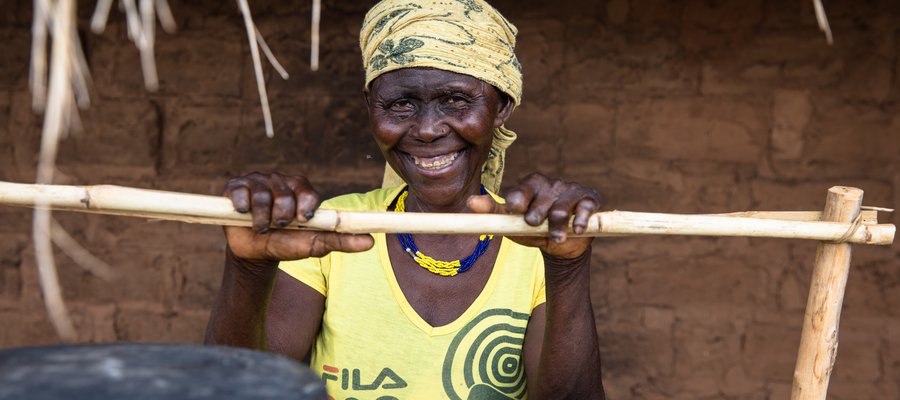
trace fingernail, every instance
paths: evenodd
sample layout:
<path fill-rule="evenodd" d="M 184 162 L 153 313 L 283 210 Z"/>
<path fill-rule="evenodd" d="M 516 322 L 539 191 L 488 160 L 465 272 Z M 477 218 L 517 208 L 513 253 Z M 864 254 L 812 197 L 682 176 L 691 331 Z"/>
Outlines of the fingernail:
<path fill-rule="evenodd" d="M 285 220 L 278 220 L 276 223 L 276 224 L 279 228 L 283 228 L 287 226 L 289 222 Z"/>
<path fill-rule="evenodd" d="M 552 232 L 551 235 L 552 238 L 555 243 L 558 244 L 562 243 L 565 239 L 565 235 L 559 232 Z"/>
<path fill-rule="evenodd" d="M 575 226 L 573 229 L 574 233 L 579 235 L 583 233 L 584 233 L 585 229 L 584 227 L 580 226 Z"/>
<path fill-rule="evenodd" d="M 269 232 L 269 228 L 268 227 L 264 227 L 260 229 L 259 229 L 258 233 L 261 234 L 267 234 Z"/>
<path fill-rule="evenodd" d="M 312 211 L 305 211 L 303 214 L 306 219 L 308 220 L 313 218 L 314 216 L 314 212 Z"/>
<path fill-rule="evenodd" d="M 236 210 L 240 213 L 245 213 L 249 211 L 249 209 L 245 207 L 240 207 Z"/>

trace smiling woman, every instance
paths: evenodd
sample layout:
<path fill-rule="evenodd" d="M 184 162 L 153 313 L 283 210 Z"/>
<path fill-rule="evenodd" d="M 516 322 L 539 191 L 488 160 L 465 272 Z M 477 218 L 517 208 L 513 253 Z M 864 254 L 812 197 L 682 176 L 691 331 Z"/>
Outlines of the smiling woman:
<path fill-rule="evenodd" d="M 603 398 L 598 347 L 589 289 L 591 238 L 567 237 L 570 222 L 575 233 L 583 233 L 590 215 L 600 209 L 600 196 L 592 190 L 532 173 L 502 199 L 497 194 L 503 172 L 505 149 L 516 137 L 503 126 L 521 99 L 522 77 L 514 52 L 516 28 L 487 3 L 477 0 L 437 1 L 385 0 L 372 7 L 359 34 L 366 76 L 365 92 L 373 135 L 388 163 L 384 187 L 367 193 L 343 195 L 320 203 L 323 208 L 366 211 L 516 213 L 532 226 L 548 221 L 550 237 L 494 237 L 490 235 L 359 235 L 274 229 L 310 219 L 320 205 L 318 196 L 304 177 L 254 173 L 230 181 L 224 189 L 238 211 L 253 215 L 253 228 L 226 227 L 228 246 L 223 282 L 207 330 L 207 342 L 271 350 L 298 359 L 308 358 L 334 398 L 545 398 Z"/>

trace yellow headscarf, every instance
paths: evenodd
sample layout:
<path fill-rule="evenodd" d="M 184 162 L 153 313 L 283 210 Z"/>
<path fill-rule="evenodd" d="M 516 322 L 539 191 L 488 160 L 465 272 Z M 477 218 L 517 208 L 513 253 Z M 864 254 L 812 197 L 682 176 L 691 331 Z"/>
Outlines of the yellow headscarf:
<path fill-rule="evenodd" d="M 430 67 L 472 76 L 490 84 L 509 95 L 517 107 L 521 102 L 522 86 L 521 67 L 514 53 L 516 28 L 495 9 L 483 0 L 383 0 L 374 6 L 367 14 L 360 32 L 360 45 L 366 76 L 365 86 L 381 74 L 398 69 L 416 67 Z M 493 139 L 489 156 L 482 173 L 482 182 L 490 191 L 499 191 L 505 164 L 505 149 L 517 138 L 515 133 L 502 126 L 493 130 Z M 396 186 L 404 182 L 388 164 L 385 170 L 383 187 Z"/>

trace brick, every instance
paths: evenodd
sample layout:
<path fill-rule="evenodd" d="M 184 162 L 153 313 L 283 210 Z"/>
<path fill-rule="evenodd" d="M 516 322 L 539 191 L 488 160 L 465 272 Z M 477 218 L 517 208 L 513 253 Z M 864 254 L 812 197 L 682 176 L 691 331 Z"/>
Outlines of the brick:
<path fill-rule="evenodd" d="M 91 76 L 100 99 L 92 99 L 95 108 L 97 103 L 108 99 L 114 102 L 121 98 L 146 98 L 148 94 L 144 84 L 139 54 L 135 47 L 125 36 L 124 23 L 111 15 L 105 34 L 97 36 L 88 36 L 88 50 L 86 56 L 91 68 Z M 159 53 L 155 59 L 159 60 Z M 157 41 L 162 38 L 157 37 Z"/>
<path fill-rule="evenodd" d="M 21 3 L 16 2 L 8 4 L 0 10 L 0 23 L 5 27 L 15 27 L 22 30 L 30 29 L 31 25 L 32 16 L 31 12 L 33 4 L 25 2 Z"/>
<path fill-rule="evenodd" d="M 0 324 L 6 328 L 0 331 L 0 347 L 6 348 L 58 344 L 59 340 L 44 313 L 43 309 L 36 308 L 28 311 L 20 310 L 0 311 Z"/>
<path fill-rule="evenodd" d="M 306 111 L 305 140 L 309 145 L 298 147 L 294 156 L 303 158 L 305 165 L 332 165 L 351 168 L 378 166 L 373 157 L 381 153 L 371 136 L 371 131 L 366 124 L 367 114 L 364 101 L 358 95 L 324 96 L 310 96 L 305 99 L 307 103 Z"/>
<path fill-rule="evenodd" d="M 786 399 L 790 398 L 792 391 L 792 383 L 787 383 L 771 382 L 767 384 L 767 391 L 768 395 L 767 399 Z"/>
<path fill-rule="evenodd" d="M 886 101 L 892 94 L 894 66 L 892 60 L 876 56 L 855 59 L 847 65 L 845 77 L 837 92 L 841 96 L 849 99 L 879 102 Z"/>
<path fill-rule="evenodd" d="M 625 265 L 604 262 L 599 255 L 602 251 L 597 251 L 592 259 L 592 266 L 605 272 L 601 273 L 595 273 L 591 275 L 592 301 L 598 319 L 605 319 L 605 313 L 612 310 L 622 309 L 631 305 L 627 297 L 627 290 L 628 282 L 625 272 Z M 602 252 L 606 252 L 609 247 L 603 246 Z"/>
<path fill-rule="evenodd" d="M 760 210 L 819 210 L 823 208 L 828 189 L 834 186 L 847 186 L 859 188 L 864 190 L 864 204 L 890 204 L 891 190 L 889 186 L 882 182 L 870 180 L 851 179 L 835 180 L 823 181 L 809 181 L 800 183 L 759 180 L 755 181 L 751 184 L 751 191 L 754 203 L 753 208 Z"/>
<path fill-rule="evenodd" d="M 517 37 L 516 54 L 518 59 L 522 66 L 523 74 L 527 77 L 524 87 L 523 101 L 527 103 L 537 103 L 543 105 L 548 103 L 548 98 L 554 97 L 561 87 L 557 84 L 559 74 L 563 68 L 564 55 L 565 47 L 559 45 L 556 39 L 562 36 L 565 31 L 565 27 L 559 20 L 537 19 L 526 25 L 519 25 L 520 30 Z"/>
<path fill-rule="evenodd" d="M 274 136 L 270 139 L 266 135 L 262 114 L 262 110 L 257 103 L 242 107 L 241 112 L 243 112 L 241 134 L 236 137 L 236 148 L 242 150 L 235 153 L 235 165 L 240 165 L 245 171 L 258 170 L 262 171 L 277 169 L 278 166 L 306 166 L 309 162 L 306 156 L 307 152 L 320 147 L 318 133 L 306 130 L 306 104 L 302 102 L 291 102 L 274 104 L 271 108 L 272 112 Z"/>
<path fill-rule="evenodd" d="M 646 2 L 632 3 L 630 15 L 632 24 L 638 24 L 659 25 L 657 24 L 668 25 L 673 24 L 680 19 L 684 9 L 684 5 L 682 3 L 660 0 L 655 0 Z"/>
<path fill-rule="evenodd" d="M 888 395 L 893 395 L 900 394 L 900 322 L 896 319 L 887 320 L 884 336 L 886 340 L 886 350 L 882 357 L 883 363 L 885 370 L 885 377 Z"/>
<path fill-rule="evenodd" d="M 874 262 L 866 263 L 860 259 L 858 252 L 854 252 L 854 256 L 851 260 L 851 271 L 845 292 L 843 309 L 846 314 L 858 317 L 878 318 L 888 316 L 895 317 L 900 316 L 900 311 L 896 310 L 895 304 L 892 300 L 900 299 L 900 275 L 900 271 L 896 271 L 896 259 L 892 257 Z"/>
<path fill-rule="evenodd" d="M 728 30 L 744 30 L 751 29 L 757 25 L 762 18 L 762 1 L 755 0 L 736 3 L 690 2 L 685 3 L 682 24 L 690 26 L 696 26 L 712 30 L 722 30 L 722 21 L 733 21 L 728 24 Z"/>
<path fill-rule="evenodd" d="M 15 304 L 21 295 L 22 287 L 21 272 L 23 251 L 28 244 L 30 238 L 24 234 L 0 234 L 0 302 Z"/>
<path fill-rule="evenodd" d="M 14 166 L 11 150 L 13 146 L 13 136 L 10 131 L 13 91 L 0 91 L 0 144 L 1 148 L 8 148 L 10 153 L 3 155 L 0 159 L 0 165 L 12 164 L 3 169 L 7 169 Z"/>
<path fill-rule="evenodd" d="M 174 342 L 201 343 L 204 334 L 209 313 L 205 310 L 186 310 L 182 311 L 168 310 L 153 304 L 136 302 L 124 304 L 115 315 L 115 326 L 118 340 L 132 342 Z"/>
<path fill-rule="evenodd" d="M 318 71 L 310 71 L 310 32 L 308 23 L 286 26 L 282 22 L 284 18 L 272 20 L 265 18 L 257 20 L 257 24 L 276 57 L 290 75 L 289 80 L 283 80 L 267 62 L 263 59 L 263 70 L 271 104 L 276 105 L 282 102 L 292 102 L 298 93 L 332 94 L 336 93 L 359 94 L 364 81 L 358 44 L 358 34 L 360 15 L 358 22 L 347 19 L 330 19 L 331 23 L 320 25 L 320 41 L 330 45 L 320 47 L 320 65 Z M 246 38 L 241 24 L 242 57 L 240 61 L 243 71 L 241 84 L 244 101 L 259 103 L 259 98 L 255 75 L 249 51 L 246 45 Z M 361 96 L 355 98 L 363 105 Z"/>
<path fill-rule="evenodd" d="M 671 190 L 661 184 L 640 181 L 630 182 L 620 178 L 617 174 L 606 171 L 602 166 L 595 171 L 581 170 L 564 177 L 565 179 L 576 182 L 599 191 L 604 200 L 604 207 L 608 209 L 626 209 L 630 211 L 648 210 L 665 212 L 671 205 Z"/>
<path fill-rule="evenodd" d="M 565 101 L 593 101 L 619 97 L 625 94 L 661 94 L 692 93 L 697 89 L 698 64 L 682 59 L 678 42 L 667 35 L 621 35 L 605 26 L 599 25 L 593 20 L 569 23 L 566 34 L 573 39 L 566 41 L 564 57 L 566 67 L 560 71 L 560 79 L 567 87 L 577 82 L 578 90 L 564 94 Z M 604 40 L 595 40 L 598 36 Z"/>
<path fill-rule="evenodd" d="M 820 210 L 824 205 L 825 197 L 830 186 L 826 183 L 814 182 L 810 183 L 778 182 L 758 180 L 751 183 L 751 193 L 754 203 L 754 208 L 761 210 Z"/>
<path fill-rule="evenodd" d="M 199 310 L 195 309 L 179 311 L 169 322 L 169 327 L 168 336 L 165 340 L 198 344 L 203 344 L 207 324 L 209 319 L 209 311 L 206 309 Z"/>
<path fill-rule="evenodd" d="M 805 310 L 809 289 L 809 277 L 805 276 L 801 277 L 797 271 L 783 271 L 777 283 L 778 289 L 778 305 L 781 310 L 796 312 L 802 312 Z"/>
<path fill-rule="evenodd" d="M 114 323 L 115 322 L 116 306 L 112 304 L 101 304 L 97 305 L 81 304 L 71 304 L 70 312 L 78 335 L 78 342 L 97 343 L 106 343 L 117 341 Z"/>
<path fill-rule="evenodd" d="M 750 399 L 768 399 L 766 387 L 763 380 L 754 379 L 749 376 L 742 366 L 738 364 L 727 369 L 722 380 L 719 383 L 719 389 L 724 395 Z"/>
<path fill-rule="evenodd" d="M 562 144 L 562 160 L 566 168 L 565 173 L 572 173 L 596 171 L 602 164 L 603 160 L 608 159 L 613 152 L 613 128 L 615 124 L 615 109 L 608 105 L 593 103 L 572 104 L 563 111 L 562 124 L 565 134 Z M 574 149 L 582 149 L 582 151 L 574 151 Z"/>
<path fill-rule="evenodd" d="M 235 24 L 233 20 L 210 19 L 206 21 L 205 31 L 194 31 L 190 29 L 182 29 L 178 34 L 157 39 L 156 56 L 159 75 L 159 90 L 161 94 L 186 94 L 199 97 L 213 96 L 218 97 L 239 98 L 241 94 L 241 82 L 243 74 L 252 74 L 252 70 L 243 70 L 242 63 L 250 57 L 246 42 L 247 38 L 242 24 Z M 127 68 L 134 73 L 140 69 Z M 136 53 L 131 59 L 138 60 Z M 212 36 L 206 32 L 216 32 Z M 188 64 L 192 68 L 183 68 Z"/>
<path fill-rule="evenodd" d="M 123 306 L 115 316 L 115 325 L 117 338 L 119 341 L 136 342 L 159 342 L 164 341 L 167 335 L 169 320 L 173 314 L 159 309 L 159 308 L 141 304 L 131 304 L 133 305 Z"/>
<path fill-rule="evenodd" d="M 157 160 L 163 119 L 162 110 L 158 104 L 144 100 L 126 101 L 120 100 L 101 103 L 82 115 L 84 126 L 84 131 L 71 135 L 61 142 L 57 163 L 62 167 L 80 164 L 102 164 L 107 167 L 119 165 L 153 167 Z"/>
<path fill-rule="evenodd" d="M 35 259 L 33 244 L 32 246 L 27 246 L 22 250 L 21 257 L 21 265 L 19 269 L 21 282 L 21 290 L 18 305 L 18 311 L 25 313 L 42 313 L 44 308 Z M 30 225 L 25 229 L 30 229 Z"/>
<path fill-rule="evenodd" d="M 720 305 L 726 307 L 751 303 L 759 297 L 758 288 L 763 287 L 766 282 L 763 274 L 742 265 L 737 265 L 728 258 L 704 257 L 682 261 L 672 261 L 655 260 L 631 263 L 628 270 L 628 276 L 631 282 L 628 295 L 638 304 L 678 304 L 682 306 Z M 677 279 L 678 276 L 690 276 L 692 279 Z M 665 287 L 660 287 L 659 282 L 669 282 Z"/>
<path fill-rule="evenodd" d="M 10 92 L 9 136 L 15 143 L 13 151 L 16 167 L 10 171 L 2 171 L 8 179 L 25 180 L 33 180 L 35 176 L 35 169 L 40 141 L 41 123 L 42 119 L 32 112 L 31 101 L 31 96 L 27 90 L 23 89 Z"/>
<path fill-rule="evenodd" d="M 779 90 L 774 93 L 773 110 L 773 127 L 771 133 L 773 156 L 780 158 L 798 158 L 803 154 L 804 140 L 804 130 L 809 122 L 812 111 L 808 92 L 792 90 Z"/>
<path fill-rule="evenodd" d="M 873 333 L 880 334 L 884 329 L 884 323 L 878 318 L 861 318 L 849 312 L 841 321 L 839 347 L 833 373 L 834 382 L 851 382 L 857 384 L 867 384 L 874 387 L 883 377 L 884 373 L 881 356 L 885 351 L 880 342 L 871 340 Z"/>
<path fill-rule="evenodd" d="M 843 80 L 849 62 L 842 59 L 830 58 L 829 58 L 802 61 L 795 61 L 785 64 L 781 69 L 782 84 L 794 86 L 804 86 L 818 89 L 824 92 L 828 91 Z"/>
<path fill-rule="evenodd" d="M 718 391 L 717 379 L 721 377 L 725 370 L 736 361 L 734 354 L 738 352 L 740 347 L 740 340 L 738 334 L 731 327 L 719 325 L 708 325 L 695 321 L 680 321 L 675 325 L 674 338 L 676 344 L 675 361 L 675 375 L 684 385 L 684 389 L 698 397 L 708 395 Z"/>
<path fill-rule="evenodd" d="M 211 308 L 221 282 L 224 265 L 224 248 L 219 251 L 205 252 L 194 252 L 178 257 L 175 261 L 176 268 L 173 274 L 179 304 L 187 308 L 201 308 L 206 309 Z"/>
<path fill-rule="evenodd" d="M 817 162 L 865 161 L 869 163 L 891 161 L 900 151 L 900 143 L 895 138 L 900 125 L 900 118 L 882 112 L 880 108 L 873 105 L 854 104 L 839 102 L 829 99 L 817 98 L 813 103 L 815 108 L 814 117 L 810 124 L 806 142 L 808 159 Z"/>
<path fill-rule="evenodd" d="M 13 28 L 6 26 L 0 30 L 0 36 L 5 44 L 3 52 L 0 52 L 0 89 L 9 89 L 22 88 L 28 86 L 29 65 L 30 63 L 31 37 L 27 29 Z"/>
<path fill-rule="evenodd" d="M 550 175 L 560 175 L 561 147 L 565 137 L 562 131 L 562 110 L 555 106 L 545 107 L 534 104 L 526 103 L 514 111 L 506 126 L 517 133 L 519 139 L 507 150 L 507 169 L 506 180 L 515 181 L 531 172 L 540 172 Z"/>
<path fill-rule="evenodd" d="M 836 19 L 833 30 L 844 31 L 847 35 L 841 35 L 842 40 L 836 40 L 833 47 L 840 53 L 849 55 L 854 58 L 861 57 L 877 56 L 889 60 L 894 58 L 897 53 L 897 40 L 896 35 L 886 34 L 880 32 L 890 32 L 896 25 L 896 10 L 883 8 L 882 4 L 873 4 L 873 6 L 865 11 L 873 13 L 867 17 L 864 29 L 854 29 L 857 25 L 854 21 L 858 16 L 859 10 L 848 10 L 845 17 Z M 830 15 L 832 11 L 828 11 Z"/>
<path fill-rule="evenodd" d="M 705 163 L 705 165 L 690 165 L 673 162 L 669 170 L 677 171 L 683 176 L 681 190 L 673 191 L 670 197 L 668 207 L 675 212 L 682 213 L 708 213 L 731 212 L 751 209 L 750 182 L 744 176 L 747 172 L 730 165 L 714 167 L 714 163 Z M 672 172 L 658 172 L 662 176 Z"/>
<path fill-rule="evenodd" d="M 618 321 L 614 324 L 606 323 L 598 323 L 598 333 L 600 340 L 600 351 L 604 361 L 604 373 L 616 376 L 627 375 L 650 376 L 670 376 L 673 372 L 674 349 L 671 330 L 663 331 L 658 330 L 650 331 L 641 329 L 639 325 L 634 325 L 630 322 Z M 622 348 L 642 349 L 640 351 L 624 354 L 615 350 Z"/>
<path fill-rule="evenodd" d="M 780 78 L 780 69 L 775 66 L 752 63 L 743 63 L 729 59 L 725 60 L 712 60 L 704 62 L 700 69 L 699 91 L 704 95 L 741 95 L 750 92 L 756 92 L 765 90 Z"/>
<path fill-rule="evenodd" d="M 675 316 L 672 310 L 655 307 L 645 307 L 643 310 L 643 324 L 649 329 L 663 331 L 671 331 L 672 328 L 675 321 Z"/>
<path fill-rule="evenodd" d="M 646 181 L 646 182 L 665 186 L 670 190 L 676 192 L 680 191 L 684 189 L 684 173 L 680 170 L 674 167 L 671 162 L 664 160 L 653 159 L 634 157 L 617 157 L 612 164 L 612 171 L 630 180 Z"/>
<path fill-rule="evenodd" d="M 245 133 L 240 131 L 240 108 L 235 102 L 209 103 L 180 99 L 166 104 L 167 119 L 162 144 L 162 168 L 166 171 L 177 171 L 178 166 L 191 165 L 194 174 L 219 174 L 222 168 L 220 165 L 230 165 L 236 156 L 232 144 L 236 142 L 239 135 Z"/>
<path fill-rule="evenodd" d="M 724 47 L 745 41 L 753 32 L 756 26 L 762 18 L 760 1 L 747 1 L 743 2 L 724 2 L 720 3 L 704 2 L 687 2 L 683 13 L 681 43 L 690 51 L 699 51 L 724 48 Z M 728 29 L 722 29 L 721 21 L 730 21 Z"/>
<path fill-rule="evenodd" d="M 800 330 L 793 327 L 788 327 L 780 325 L 755 324 L 748 327 L 744 341 L 741 359 L 744 368 L 749 376 L 776 382 L 791 382 L 800 338 Z"/>
<path fill-rule="evenodd" d="M 148 301 L 160 302 L 168 299 L 171 285 L 166 285 L 167 274 L 171 273 L 171 262 L 167 257 L 136 249 L 120 248 L 116 251 L 110 253 L 97 251 L 93 254 L 112 266 L 116 276 L 112 282 L 106 282 L 87 272 L 62 254 L 57 255 L 57 264 L 64 297 L 73 301 L 93 302 Z"/>
<path fill-rule="evenodd" d="M 629 7 L 629 2 L 626 0 L 613 0 L 608 2 L 606 11 L 609 22 L 615 25 L 622 25 L 627 21 L 630 10 Z"/>
<path fill-rule="evenodd" d="M 257 2 L 250 5 L 251 12 L 253 13 L 255 22 L 258 26 L 278 26 L 282 28 L 281 24 L 276 25 L 278 21 L 275 17 L 293 17 L 297 15 L 308 15 L 311 9 L 311 3 L 297 3 L 285 4 L 281 2 Z M 197 6 L 194 12 L 205 12 L 208 7 Z M 323 4 L 323 8 L 328 10 L 328 6 Z M 292 26 L 287 26 L 283 28 L 288 28 Z"/>
<path fill-rule="evenodd" d="M 636 104 L 622 107 L 616 131 L 617 149 L 628 155 L 639 155 L 671 160 L 689 159 L 730 161 L 735 162 L 756 162 L 759 158 L 766 140 L 765 126 L 761 122 L 761 109 L 750 104 L 738 101 L 667 98 L 663 99 L 643 101 Z"/>

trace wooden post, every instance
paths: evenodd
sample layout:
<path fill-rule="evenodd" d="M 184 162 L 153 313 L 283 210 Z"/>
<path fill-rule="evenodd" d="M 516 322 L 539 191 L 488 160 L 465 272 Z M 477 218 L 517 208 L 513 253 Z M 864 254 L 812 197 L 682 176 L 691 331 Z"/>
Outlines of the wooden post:
<path fill-rule="evenodd" d="M 818 246 L 804 319 L 798 356 L 795 367 L 791 400 L 825 400 L 838 345 L 839 320 L 849 271 L 851 255 L 851 245 L 847 243 L 837 243 L 821 242 Z M 864 191 L 856 188 L 836 186 L 829 189 L 822 221 L 851 223 L 859 214 Z"/>

